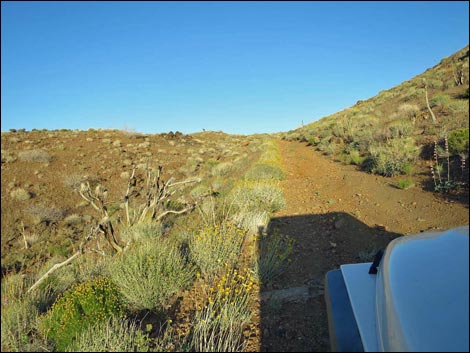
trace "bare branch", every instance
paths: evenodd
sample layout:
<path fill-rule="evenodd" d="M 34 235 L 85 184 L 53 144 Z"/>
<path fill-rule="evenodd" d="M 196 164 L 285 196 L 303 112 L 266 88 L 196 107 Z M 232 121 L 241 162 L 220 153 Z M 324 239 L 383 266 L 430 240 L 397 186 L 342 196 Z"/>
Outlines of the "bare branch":
<path fill-rule="evenodd" d="M 47 278 L 54 272 L 60 268 L 66 265 L 82 254 L 82 251 L 79 250 L 66 260 L 60 263 L 56 264 L 39 279 L 28 289 L 27 293 L 28 293 L 35 289 L 42 282 Z"/>
<path fill-rule="evenodd" d="M 184 209 L 179 211 L 173 210 L 169 210 L 165 211 L 156 217 L 156 221 L 160 221 L 163 217 L 169 214 L 181 214 L 185 213 L 194 209 L 195 205 L 195 204 Z"/>
<path fill-rule="evenodd" d="M 430 112 L 433 122 L 436 122 L 436 118 L 430 106 L 428 98 L 427 87 L 426 79 L 423 79 L 424 86 L 425 92 L 425 97 L 428 110 Z"/>

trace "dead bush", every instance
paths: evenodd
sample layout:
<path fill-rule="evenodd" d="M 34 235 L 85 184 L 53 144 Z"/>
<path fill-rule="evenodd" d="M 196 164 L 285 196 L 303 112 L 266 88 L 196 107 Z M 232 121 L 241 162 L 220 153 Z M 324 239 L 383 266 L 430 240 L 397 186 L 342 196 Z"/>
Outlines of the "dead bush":
<path fill-rule="evenodd" d="M 47 152 L 43 150 L 37 149 L 33 149 L 35 150 L 30 150 L 22 151 L 18 153 L 18 156 L 21 161 L 34 162 L 38 162 L 47 163 L 51 161 L 52 160 L 52 156 Z"/>

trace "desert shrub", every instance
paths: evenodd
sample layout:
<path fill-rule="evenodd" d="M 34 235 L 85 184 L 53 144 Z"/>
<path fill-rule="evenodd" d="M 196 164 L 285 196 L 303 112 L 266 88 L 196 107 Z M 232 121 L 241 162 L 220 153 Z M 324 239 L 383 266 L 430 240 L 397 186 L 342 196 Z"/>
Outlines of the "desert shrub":
<path fill-rule="evenodd" d="M 351 164 L 360 165 L 361 165 L 364 160 L 364 157 L 362 157 L 359 151 L 354 149 L 349 152 L 349 156 L 351 160 Z"/>
<path fill-rule="evenodd" d="M 40 162 L 47 163 L 51 161 L 52 157 L 46 151 L 42 150 L 34 149 L 36 150 L 30 150 L 22 151 L 18 153 L 18 157 L 21 161 L 34 162 Z"/>
<path fill-rule="evenodd" d="M 254 241 L 256 242 L 254 258 L 255 270 L 258 275 L 260 282 L 264 285 L 270 284 L 274 279 L 284 272 L 291 261 L 290 256 L 293 250 L 293 239 L 277 233 L 272 234 L 265 234 L 255 237 Z"/>
<path fill-rule="evenodd" d="M 138 223 L 130 227 L 125 228 L 120 234 L 121 239 L 126 243 L 130 241 L 134 242 L 136 241 L 145 240 L 156 239 L 162 235 L 162 224 L 154 222 L 145 222 L 143 223 Z"/>
<path fill-rule="evenodd" d="M 408 179 L 401 179 L 400 181 L 399 179 L 396 185 L 398 188 L 403 189 L 405 190 L 410 188 L 414 186 L 414 184 L 412 180 Z"/>
<path fill-rule="evenodd" d="M 449 111 L 454 114 L 465 113 L 467 113 L 468 115 L 469 107 L 469 102 L 466 100 L 452 100 L 448 105 Z"/>
<path fill-rule="evenodd" d="M 408 103 L 403 103 L 398 107 L 398 111 L 405 116 L 405 117 L 410 119 L 416 116 L 419 111 L 419 107 L 417 105 Z"/>
<path fill-rule="evenodd" d="M 33 218 L 34 222 L 38 224 L 41 223 L 47 223 L 45 224 L 55 223 L 62 219 L 65 213 L 64 210 L 52 207 L 48 207 L 43 205 L 34 205 L 25 211 Z"/>
<path fill-rule="evenodd" d="M 414 127 L 410 121 L 406 120 L 396 120 L 389 125 L 390 135 L 392 138 L 409 136 L 413 133 Z"/>
<path fill-rule="evenodd" d="M 71 214 L 64 219 L 64 223 L 69 226 L 81 224 L 83 220 L 82 217 L 76 214 Z"/>
<path fill-rule="evenodd" d="M 121 316 L 124 310 L 117 287 L 107 277 L 101 277 L 84 283 L 77 285 L 66 292 L 56 301 L 50 311 L 41 317 L 40 326 L 41 332 L 55 343 L 56 350 L 63 351 L 87 328 L 91 325 L 107 320 L 110 316 Z"/>
<path fill-rule="evenodd" d="M 250 301 L 252 296 L 257 293 L 257 282 L 254 272 L 248 269 L 239 272 L 235 269 L 228 267 L 225 273 L 209 290 L 209 296 L 204 306 L 198 307 L 192 321 L 193 323 L 191 342 L 191 349 L 198 352 L 231 352 L 244 351 L 245 345 L 243 334 L 243 327 L 250 322 L 252 315 L 250 308 Z"/>
<path fill-rule="evenodd" d="M 124 256 L 116 257 L 110 264 L 109 271 L 113 280 L 117 285 L 128 303 L 135 309 L 146 309 L 159 311 L 166 302 L 176 293 L 190 284 L 193 278 L 195 271 L 194 267 L 190 265 L 175 246 L 164 240 L 158 241 L 146 241 L 136 245 L 128 250 Z"/>
<path fill-rule="evenodd" d="M 275 183 L 259 182 L 246 182 L 237 186 L 232 190 L 231 195 L 234 204 L 238 209 L 238 210 L 247 212 L 256 211 L 276 212 L 285 207 L 285 200 L 281 189 L 279 185 Z"/>
<path fill-rule="evenodd" d="M 189 247 L 191 259 L 199 268 L 202 274 L 208 277 L 218 273 L 223 267 L 225 263 L 232 265 L 238 261 L 242 246 L 246 236 L 246 231 L 239 228 L 233 224 L 228 222 L 223 222 L 220 224 L 208 225 L 189 238 Z"/>
<path fill-rule="evenodd" d="M 10 192 L 10 196 L 14 199 L 21 201 L 24 201 L 30 199 L 32 195 L 31 194 L 31 193 L 26 190 L 22 188 L 16 188 Z"/>
<path fill-rule="evenodd" d="M 268 212 L 264 211 L 259 211 L 243 212 L 243 211 L 234 214 L 231 218 L 232 221 L 240 227 L 247 230 L 252 234 L 256 234 L 260 229 L 266 228 L 270 220 L 270 216 Z"/>
<path fill-rule="evenodd" d="M 404 173 L 404 168 L 409 164 L 416 160 L 419 154 L 420 148 L 416 146 L 412 138 L 391 139 L 388 143 L 383 144 L 379 143 L 373 144 L 369 147 L 370 159 L 367 165 L 367 169 L 371 172 L 387 176 L 392 176 Z"/>
<path fill-rule="evenodd" d="M 18 352 L 31 351 L 41 351 L 48 350 L 47 343 L 35 334 L 38 315 L 38 311 L 30 297 L 25 294 L 27 288 L 29 284 L 23 274 L 15 274 L 4 277 L 1 284 L 1 343 L 2 351 L 14 351 Z"/>
<path fill-rule="evenodd" d="M 272 179 L 281 180 L 283 179 L 283 173 L 281 169 L 277 166 L 259 163 L 256 163 L 245 175 L 245 179 L 250 180 Z"/>
<path fill-rule="evenodd" d="M 85 176 L 84 176 L 80 174 L 71 174 L 73 175 L 68 175 L 64 177 L 64 185 L 71 188 L 75 190 L 79 188 L 82 182 L 85 182 L 86 180 Z"/>
<path fill-rule="evenodd" d="M 148 334 L 139 329 L 136 323 L 122 318 L 118 318 L 113 316 L 105 321 L 90 326 L 80 333 L 72 344 L 67 347 L 67 352 L 148 352 L 150 349 L 151 340 Z"/>
<path fill-rule="evenodd" d="M 315 146 L 319 144 L 320 143 L 320 139 L 316 136 L 309 136 L 307 139 L 308 144 L 313 145 L 311 146 Z"/>
<path fill-rule="evenodd" d="M 439 93 L 438 92 L 430 101 L 430 106 L 432 107 L 447 108 L 450 102 L 451 101 L 449 96 L 445 94 Z"/>
<path fill-rule="evenodd" d="M 324 153 L 326 155 L 331 156 L 329 155 L 334 155 L 338 149 L 338 145 L 336 143 L 332 142 L 324 142 L 326 141 L 325 139 L 321 141 L 322 142 L 318 145 L 318 149 Z"/>
<path fill-rule="evenodd" d="M 464 128 L 462 129 L 458 129 L 451 132 L 448 137 L 448 145 L 449 151 L 452 155 L 467 154 L 469 153 L 469 128 Z"/>
<path fill-rule="evenodd" d="M 428 82 L 430 88 L 437 89 L 441 89 L 443 86 L 443 82 L 441 80 L 435 79 L 430 79 Z"/>
<path fill-rule="evenodd" d="M 4 163 L 11 163 L 16 161 L 17 159 L 17 157 L 11 152 L 7 150 L 2 149 L 1 152 L 1 161 Z"/>
<path fill-rule="evenodd" d="M 227 176 L 234 168 L 234 167 L 233 163 L 229 162 L 223 162 L 213 166 L 211 170 L 211 174 L 214 176 Z"/>

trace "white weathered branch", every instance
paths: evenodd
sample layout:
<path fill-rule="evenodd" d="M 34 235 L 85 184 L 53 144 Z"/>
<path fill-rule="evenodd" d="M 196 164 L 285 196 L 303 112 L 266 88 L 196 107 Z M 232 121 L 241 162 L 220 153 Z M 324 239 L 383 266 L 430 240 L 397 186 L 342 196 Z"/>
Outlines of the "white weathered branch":
<path fill-rule="evenodd" d="M 56 264 L 42 276 L 28 289 L 27 293 L 28 293 L 35 289 L 42 282 L 47 278 L 54 272 L 60 268 L 68 264 L 83 253 L 79 250 L 66 260 L 60 263 Z"/>

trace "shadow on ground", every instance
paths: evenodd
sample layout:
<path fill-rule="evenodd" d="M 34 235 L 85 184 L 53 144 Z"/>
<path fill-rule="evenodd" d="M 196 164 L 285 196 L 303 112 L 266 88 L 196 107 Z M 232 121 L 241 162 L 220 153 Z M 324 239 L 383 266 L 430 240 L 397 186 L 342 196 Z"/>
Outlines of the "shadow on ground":
<path fill-rule="evenodd" d="M 366 262 L 378 249 L 385 248 L 389 242 L 402 234 L 392 233 L 380 226 L 370 227 L 350 214 L 338 212 L 315 215 L 304 215 L 273 218 L 265 231 L 266 236 L 260 236 L 260 258 L 268 256 L 269 243 L 278 235 L 294 239 L 292 260 L 286 271 L 268 283 L 264 283 L 261 292 L 261 351 L 329 351 L 328 325 L 323 288 L 325 275 L 328 271 L 339 268 L 340 264 Z"/>

